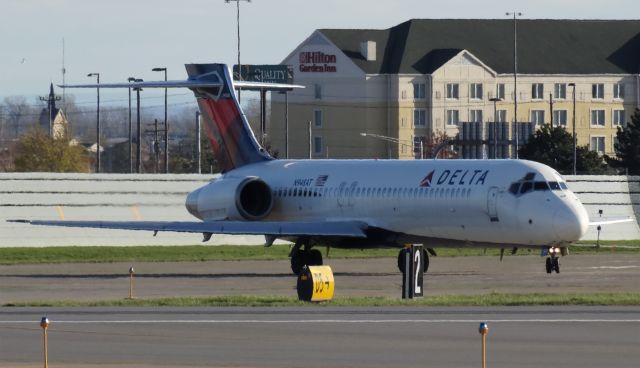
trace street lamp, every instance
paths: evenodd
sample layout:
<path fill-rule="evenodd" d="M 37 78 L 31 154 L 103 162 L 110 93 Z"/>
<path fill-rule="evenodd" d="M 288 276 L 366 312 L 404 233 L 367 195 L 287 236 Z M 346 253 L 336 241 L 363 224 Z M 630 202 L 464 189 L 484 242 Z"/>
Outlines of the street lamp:
<path fill-rule="evenodd" d="M 167 109 L 167 87 L 164 90 L 164 121 L 165 125 L 164 134 L 164 159 L 165 167 L 164 172 L 167 173 L 169 172 L 169 166 L 168 143 L 168 132 Z M 167 67 L 158 67 L 151 70 L 157 72 L 164 72 L 164 77 L 165 83 L 167 80 Z"/>
<path fill-rule="evenodd" d="M 573 109 L 573 119 L 572 117 L 573 123 L 572 133 L 573 139 L 573 175 L 576 175 L 577 155 L 577 151 L 576 122 L 576 83 L 568 83 L 572 87 Z"/>
<path fill-rule="evenodd" d="M 359 134 L 364 137 L 370 137 L 390 142 L 395 143 L 399 145 L 408 147 L 412 149 L 414 149 L 414 145 L 407 143 L 404 141 L 397 138 L 381 135 L 370 133 L 365 133 L 363 132 Z M 420 156 L 422 160 L 424 157 L 424 148 L 423 141 L 420 141 Z"/>
<path fill-rule="evenodd" d="M 241 69 L 240 46 L 240 1 L 245 1 L 249 3 L 252 0 L 225 0 L 225 3 L 229 3 L 232 1 L 236 2 L 237 8 L 237 50 L 238 76 L 238 80 L 242 80 L 241 73 Z M 238 94 L 238 101 L 240 101 L 240 90 L 239 88 L 237 92 Z"/>
<path fill-rule="evenodd" d="M 129 156 L 128 154 L 129 162 L 129 173 L 133 173 L 132 146 L 132 127 L 131 104 L 131 87 L 129 87 L 128 90 L 129 103 L 128 108 L 129 106 L 128 117 L 128 148 Z M 135 81 L 135 77 L 130 77 L 126 80 L 131 83 Z"/>
<path fill-rule="evenodd" d="M 99 88 L 100 80 L 100 73 L 89 73 L 86 77 L 96 77 L 97 79 L 97 120 L 96 124 L 97 128 L 97 134 L 96 132 L 97 137 L 96 142 L 97 140 L 96 157 L 96 172 L 100 174 L 100 116 L 100 86 Z"/>
<path fill-rule="evenodd" d="M 498 130 L 497 126 L 498 124 L 497 109 L 497 102 L 499 102 L 503 100 L 502 98 L 495 97 L 490 99 L 490 101 L 494 103 L 494 118 L 493 129 L 494 151 L 494 159 L 498 158 L 497 157 L 497 135 Z"/>
<path fill-rule="evenodd" d="M 517 99 L 517 17 L 522 16 L 522 12 L 517 12 L 507 12 L 506 15 L 509 16 L 513 15 L 513 24 L 514 46 L 514 112 L 515 134 L 515 149 L 516 159 L 518 159 L 519 139 L 518 133 L 519 131 L 517 120 L 517 106 L 518 108 Z"/>
<path fill-rule="evenodd" d="M 137 102 L 137 115 L 136 119 L 137 119 L 136 150 L 136 172 L 141 174 L 141 134 L 140 111 L 140 91 L 143 90 L 139 87 L 135 87 Z M 143 79 L 134 79 L 134 82 L 143 82 Z"/>

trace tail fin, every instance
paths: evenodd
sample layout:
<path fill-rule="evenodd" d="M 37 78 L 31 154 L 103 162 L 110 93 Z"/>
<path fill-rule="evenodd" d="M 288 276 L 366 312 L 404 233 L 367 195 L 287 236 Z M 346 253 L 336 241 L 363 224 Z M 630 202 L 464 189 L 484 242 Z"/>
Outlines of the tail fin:
<path fill-rule="evenodd" d="M 197 87 L 191 88 L 195 93 L 201 113 L 202 121 L 214 152 L 215 157 L 221 169 L 225 172 L 252 163 L 268 161 L 273 159 L 260 145 L 254 135 L 244 114 L 241 109 L 236 97 L 231 76 L 227 66 L 223 64 L 187 64 L 186 68 L 190 80 L 219 82 L 223 85 L 219 87 Z"/>

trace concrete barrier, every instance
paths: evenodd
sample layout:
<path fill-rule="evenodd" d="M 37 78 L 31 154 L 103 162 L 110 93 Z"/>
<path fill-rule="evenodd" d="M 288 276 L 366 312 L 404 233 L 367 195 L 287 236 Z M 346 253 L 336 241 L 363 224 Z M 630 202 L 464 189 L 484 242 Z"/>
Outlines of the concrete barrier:
<path fill-rule="evenodd" d="M 195 220 L 185 209 L 184 204 L 187 193 L 203 185 L 211 179 L 211 175 L 138 174 L 65 174 L 43 173 L 2 173 L 0 177 L 0 246 L 113 245 L 181 245 L 201 243 L 201 236 L 197 234 L 171 233 L 161 232 L 154 238 L 151 232 L 44 227 L 15 223 L 7 223 L 5 219 L 65 219 L 189 221 Z M 603 210 L 603 216 L 632 216 L 637 219 L 640 214 L 640 177 L 612 176 L 567 176 L 568 185 L 580 198 L 585 205 L 591 217 L 597 217 L 599 209 Z M 607 240 L 640 239 L 639 223 L 635 222 L 603 226 L 600 238 Z M 264 238 L 260 236 L 214 236 L 209 244 L 263 244 Z M 596 229 L 591 229 L 584 239 L 596 239 Z"/>

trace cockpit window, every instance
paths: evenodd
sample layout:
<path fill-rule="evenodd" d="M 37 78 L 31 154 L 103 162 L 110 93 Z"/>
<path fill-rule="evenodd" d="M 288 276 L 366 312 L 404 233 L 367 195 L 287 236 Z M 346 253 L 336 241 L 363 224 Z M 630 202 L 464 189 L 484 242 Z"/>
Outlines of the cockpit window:
<path fill-rule="evenodd" d="M 520 183 L 519 182 L 515 183 L 512 183 L 509 189 L 509 192 L 517 196 L 520 185 Z"/>
<path fill-rule="evenodd" d="M 532 190 L 533 188 L 533 184 L 534 183 L 526 181 L 528 182 L 523 182 L 521 187 L 520 190 L 520 194 L 523 194 L 528 192 Z"/>
<path fill-rule="evenodd" d="M 549 185 L 547 184 L 548 183 L 543 181 L 539 181 L 534 183 L 534 190 L 539 191 L 549 190 Z"/>
<path fill-rule="evenodd" d="M 568 187 L 565 182 L 559 182 L 560 187 L 564 190 L 568 190 Z"/>
<path fill-rule="evenodd" d="M 550 186 L 552 190 L 561 190 L 560 186 L 558 182 L 552 181 L 553 182 L 549 182 L 549 186 Z"/>

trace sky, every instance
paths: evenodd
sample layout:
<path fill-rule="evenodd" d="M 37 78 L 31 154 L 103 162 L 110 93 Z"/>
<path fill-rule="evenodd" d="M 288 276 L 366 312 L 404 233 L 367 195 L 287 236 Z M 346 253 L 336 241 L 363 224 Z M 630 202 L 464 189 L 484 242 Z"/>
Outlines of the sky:
<path fill-rule="evenodd" d="M 150 71 L 155 67 L 168 67 L 168 79 L 186 79 L 184 64 L 192 62 L 220 62 L 232 64 L 237 60 L 236 3 L 218 0 L 0 0 L 0 103 L 6 96 L 24 96 L 34 104 L 38 95 L 47 95 L 49 83 L 62 84 L 63 39 L 67 83 L 91 83 L 88 73 L 99 72 L 103 83 L 124 81 L 131 76 L 148 80 L 160 80 L 164 74 Z M 397 0 L 385 2 L 358 0 L 244 0 L 240 2 L 241 60 L 243 64 L 278 64 L 315 30 L 322 28 L 358 28 L 385 29 L 412 18 L 484 18 L 505 19 L 507 11 L 520 11 L 525 19 L 632 19 L 640 14 L 640 0 L 542 0 L 532 1 L 510 0 L 485 1 L 471 0 Z M 102 102 L 106 104 L 127 104 L 127 92 L 109 92 Z M 75 90 L 76 101 L 81 104 L 95 102 L 95 91 Z M 188 91 L 171 91 L 173 103 L 193 98 Z"/>

